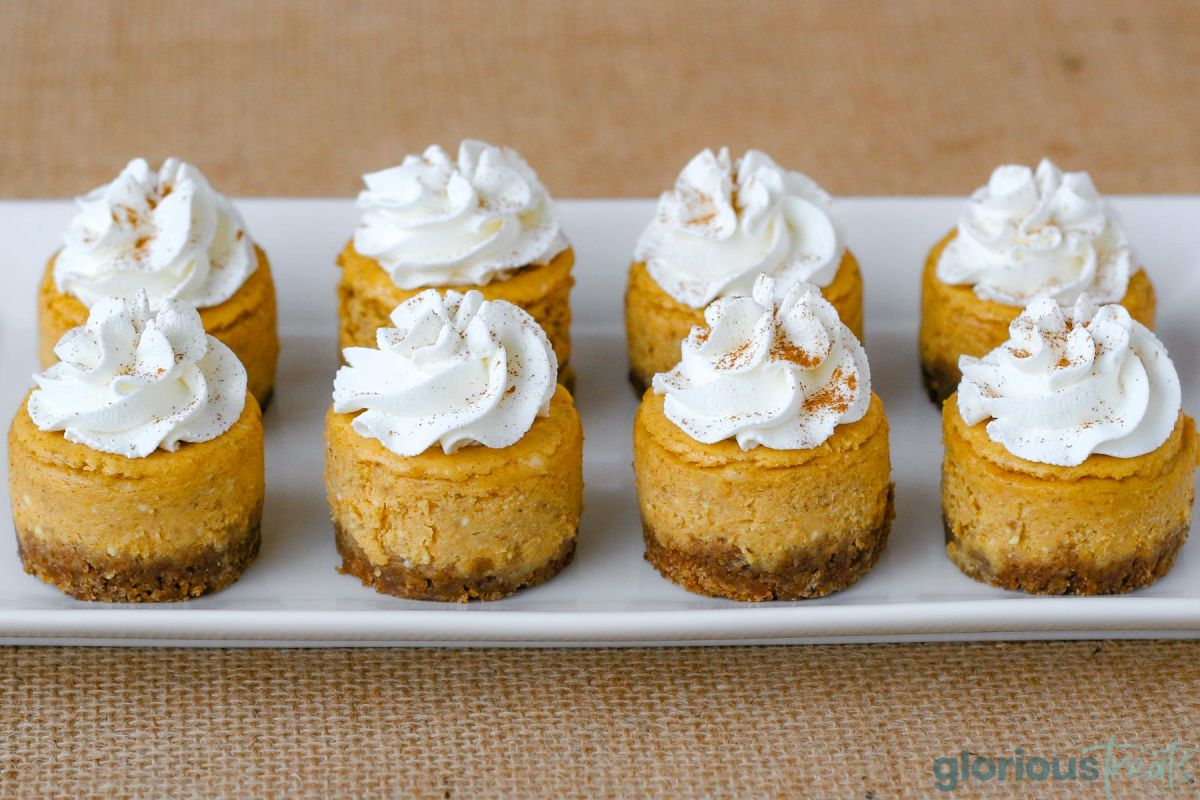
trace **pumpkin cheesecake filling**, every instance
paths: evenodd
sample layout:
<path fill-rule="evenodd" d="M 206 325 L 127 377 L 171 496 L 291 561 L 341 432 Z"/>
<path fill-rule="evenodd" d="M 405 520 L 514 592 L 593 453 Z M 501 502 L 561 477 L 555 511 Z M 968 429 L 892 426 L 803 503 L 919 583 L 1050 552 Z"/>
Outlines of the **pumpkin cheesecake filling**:
<path fill-rule="evenodd" d="M 545 580 L 569 563 L 574 551 L 582 507 L 582 429 L 566 390 L 560 387 L 551 403 L 549 416 L 538 418 L 525 436 L 509 447 L 498 449 L 474 447 L 463 458 L 434 446 L 414 457 L 397 456 L 375 440 L 365 440 L 351 428 L 352 416 L 330 411 L 327 418 L 327 454 L 325 479 L 344 570 L 381 591 L 418 599 L 442 600 L 493 599 Z"/>
<path fill-rule="evenodd" d="M 1058 468 L 1020 459 L 989 439 L 981 426 L 968 426 L 957 411 L 957 397 L 945 403 L 943 433 L 946 453 L 942 479 L 943 512 L 948 555 L 968 576 L 1003 588 L 1050 594 L 1101 594 L 1125 592 L 1153 582 L 1168 572 L 1189 531 L 1194 497 L 1194 476 L 1200 454 L 1193 421 L 1182 413 L 1167 440 L 1157 449 L 1132 459 L 1097 455 L 1077 467 Z"/>
<path fill-rule="evenodd" d="M 1125 592 L 1153 583 L 1170 569 L 1190 527 L 1194 497 L 1194 476 L 1200 457 L 1194 422 L 1181 411 L 1179 380 L 1162 344 L 1119 304 L 1096 307 L 1084 296 L 1067 312 L 1051 299 L 1036 300 L 1013 322 L 1010 340 L 981 359 L 962 358 L 963 382 L 943 407 L 942 503 L 948 555 L 968 576 L 999 587 L 1043 594 L 1103 594 Z"/>
<path fill-rule="evenodd" d="M 255 559 L 259 546 L 264 485 L 263 440 L 258 406 L 251 396 L 239 420 L 220 438 L 186 446 L 175 454 L 160 450 L 140 460 L 102 453 L 37 428 L 22 408 L 9 432 L 10 492 L 20 556 L 27 571 L 79 599 L 115 601 L 163 601 L 184 599 L 225 588 Z"/>
<path fill-rule="evenodd" d="M 741 449 L 735 442 L 726 441 L 700 449 L 662 414 L 663 397 L 648 392 L 635 420 L 634 443 L 638 493 L 650 561 L 663 572 L 683 576 L 685 586 L 698 592 L 725 582 L 735 584 L 740 599 L 817 596 L 848 586 L 871 565 L 883 549 L 893 512 L 886 417 L 876 395 L 862 420 L 842 426 L 821 446 L 806 450 Z"/>
<path fill-rule="evenodd" d="M 431 288 L 398 306 L 390 317 L 394 326 L 377 331 L 378 348 L 347 348 L 334 386 L 334 402 L 326 417 L 325 485 L 343 570 L 378 591 L 413 599 L 455 601 L 496 599 L 551 578 L 572 559 L 582 510 L 582 427 L 569 392 L 556 382 L 555 354 L 545 334 L 530 315 L 509 302 L 485 300 L 479 291 L 439 293 Z"/>
<path fill-rule="evenodd" d="M 92 306 L 87 327 L 73 329 L 56 347 L 63 360 L 36 377 L 40 386 L 26 397 L 9 430 L 9 486 L 19 551 L 25 570 L 79 599 L 129 602 L 183 600 L 232 584 L 258 553 L 264 492 L 263 436 L 259 406 L 246 389 L 246 372 L 229 348 L 204 332 L 197 311 L 177 301 L 164 300 L 153 315 L 143 291 L 131 302 L 105 297 Z"/>
<path fill-rule="evenodd" d="M 667 578 L 694 592 L 740 600 L 798 599 L 821 596 L 848 587 L 872 566 L 885 546 L 894 514 L 887 423 L 880 399 L 871 392 L 869 370 L 860 343 L 813 286 L 797 285 L 780 298 L 772 280 L 764 276 L 755 284 L 753 296 L 716 301 L 705 314 L 711 327 L 694 331 L 683 347 L 683 361 L 669 373 L 656 376 L 653 389 L 645 394 L 634 423 L 634 462 L 648 560 Z"/>

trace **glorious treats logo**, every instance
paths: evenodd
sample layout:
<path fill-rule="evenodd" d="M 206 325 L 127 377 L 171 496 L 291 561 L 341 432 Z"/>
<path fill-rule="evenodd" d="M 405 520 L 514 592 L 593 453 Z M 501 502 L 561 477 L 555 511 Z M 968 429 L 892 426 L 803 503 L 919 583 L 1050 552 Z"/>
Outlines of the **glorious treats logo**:
<path fill-rule="evenodd" d="M 1030 748 L 1015 747 L 1009 756 L 993 756 L 963 749 L 957 755 L 934 758 L 932 766 L 933 783 L 938 791 L 948 793 L 968 783 L 995 783 L 1082 782 L 1103 787 L 1104 795 L 1111 800 L 1127 796 L 1139 796 L 1139 790 L 1149 790 L 1151 785 L 1158 791 L 1195 786 L 1191 761 L 1200 751 L 1174 742 L 1158 748 L 1120 741 L 1113 735 L 1105 743 L 1083 748 L 1076 753 L 1063 755 L 1037 755 Z"/>

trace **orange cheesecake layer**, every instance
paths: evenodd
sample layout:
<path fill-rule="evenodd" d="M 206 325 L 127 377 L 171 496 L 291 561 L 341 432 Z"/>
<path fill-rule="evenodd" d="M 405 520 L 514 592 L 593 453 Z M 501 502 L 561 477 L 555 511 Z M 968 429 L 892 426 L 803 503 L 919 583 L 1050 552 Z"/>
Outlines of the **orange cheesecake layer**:
<path fill-rule="evenodd" d="M 326 418 L 326 490 L 345 570 L 382 592 L 418 599 L 461 601 L 498 598 L 550 577 L 568 562 L 573 551 L 582 509 L 582 426 L 568 391 L 558 386 L 547 417 L 539 417 L 520 440 L 507 448 L 465 447 L 448 456 L 437 444 L 415 457 L 398 456 L 376 440 L 361 436 L 350 427 L 354 415 L 329 411 Z"/>
<path fill-rule="evenodd" d="M 664 416 L 664 396 L 646 392 L 636 417 L 634 429 L 634 465 L 648 559 L 667 576 L 694 592 L 743 600 L 792 599 L 820 596 L 850 585 L 871 566 L 886 542 L 892 516 L 888 427 L 881 400 L 873 394 L 868 411 L 858 422 L 842 425 L 820 446 L 804 450 L 741 449 L 732 439 L 713 444 L 698 443 Z"/>
<path fill-rule="evenodd" d="M 956 395 L 943 404 L 944 460 L 942 474 L 942 498 L 948 556 L 968 575 L 991 585 L 1043 594 L 1102 594 L 1128 591 L 1153 582 L 1167 572 L 1190 527 L 1194 495 L 1193 478 L 1200 456 L 1193 420 L 1182 413 L 1167 441 L 1153 452 L 1128 459 L 1094 454 L 1075 468 L 1049 465 L 1021 459 L 987 437 L 985 422 L 969 427 L 959 413 Z"/>
<path fill-rule="evenodd" d="M 257 553 L 264 489 L 263 437 L 259 407 L 249 395 L 241 417 L 226 433 L 207 442 L 182 444 L 176 452 L 158 450 L 141 459 L 100 452 L 66 439 L 62 432 L 40 430 L 32 423 L 23 401 L 9 432 L 9 487 L 19 547 L 26 570 L 80 599 L 128 601 L 183 599 L 223 587 L 237 578 Z"/>

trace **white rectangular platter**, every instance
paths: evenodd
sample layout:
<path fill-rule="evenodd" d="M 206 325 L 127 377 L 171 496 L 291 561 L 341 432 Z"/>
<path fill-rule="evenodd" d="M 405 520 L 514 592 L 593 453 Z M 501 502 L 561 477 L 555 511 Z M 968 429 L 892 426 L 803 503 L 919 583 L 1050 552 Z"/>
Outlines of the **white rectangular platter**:
<path fill-rule="evenodd" d="M 261 555 L 236 584 L 218 594 L 179 604 L 148 606 L 76 602 L 21 571 L 9 515 L 0 524 L 0 643 L 247 646 L 356 645 L 550 646 L 775 643 L 1200 636 L 1200 541 L 1186 544 L 1172 572 L 1153 586 L 1125 596 L 1089 598 L 1030 597 L 991 588 L 964 577 L 944 556 L 938 483 L 941 453 L 939 415 L 920 388 L 916 350 L 919 273 L 927 248 L 952 226 L 963 201 L 956 198 L 848 198 L 839 201 L 850 246 L 862 264 L 866 289 L 866 342 L 876 390 L 889 414 L 897 515 L 889 545 L 875 568 L 850 589 L 822 599 L 795 603 L 742 604 L 690 594 L 663 579 L 645 562 L 631 466 L 631 425 L 637 401 L 628 383 L 621 318 L 625 273 L 638 233 L 654 210 L 650 200 L 563 200 L 564 226 L 577 251 L 573 333 L 578 381 L 577 401 L 585 426 L 585 510 L 575 561 L 550 582 L 500 601 L 459 605 L 408 601 L 380 595 L 340 573 L 322 487 L 323 419 L 336 366 L 334 260 L 357 221 L 352 201 L 251 199 L 238 203 L 251 231 L 271 257 L 279 294 L 282 355 L 274 400 L 266 415 L 267 489 Z M 1195 417 L 1200 407 L 1200 196 L 1116 198 L 1135 250 L 1158 288 L 1160 333 L 1182 375 L 1185 409 Z M 0 201 L 4 289 L 0 296 L 0 405 L 6 425 L 30 385 L 34 369 L 35 287 L 73 207 L 64 201 Z"/>

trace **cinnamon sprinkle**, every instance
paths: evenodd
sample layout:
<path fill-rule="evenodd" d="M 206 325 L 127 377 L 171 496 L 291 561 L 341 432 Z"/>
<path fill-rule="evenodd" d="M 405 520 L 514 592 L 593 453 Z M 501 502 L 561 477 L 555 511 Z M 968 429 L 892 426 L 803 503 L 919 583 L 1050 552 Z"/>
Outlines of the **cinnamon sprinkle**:
<path fill-rule="evenodd" d="M 715 368 L 721 370 L 734 369 L 740 366 L 750 355 L 753 342 L 745 342 L 734 349 L 724 354 L 715 364 Z"/>
<path fill-rule="evenodd" d="M 790 362 L 806 369 L 817 366 L 821 359 L 793 343 L 786 334 L 781 325 L 777 322 L 775 326 L 775 333 L 770 355 L 773 360 Z"/>
<path fill-rule="evenodd" d="M 806 397 L 804 403 L 804 410 L 809 413 L 819 413 L 827 410 L 840 415 L 849 408 L 857 390 L 857 377 L 854 373 L 846 374 L 842 366 L 838 366 L 830 377 L 829 381 L 817 392 Z"/>

